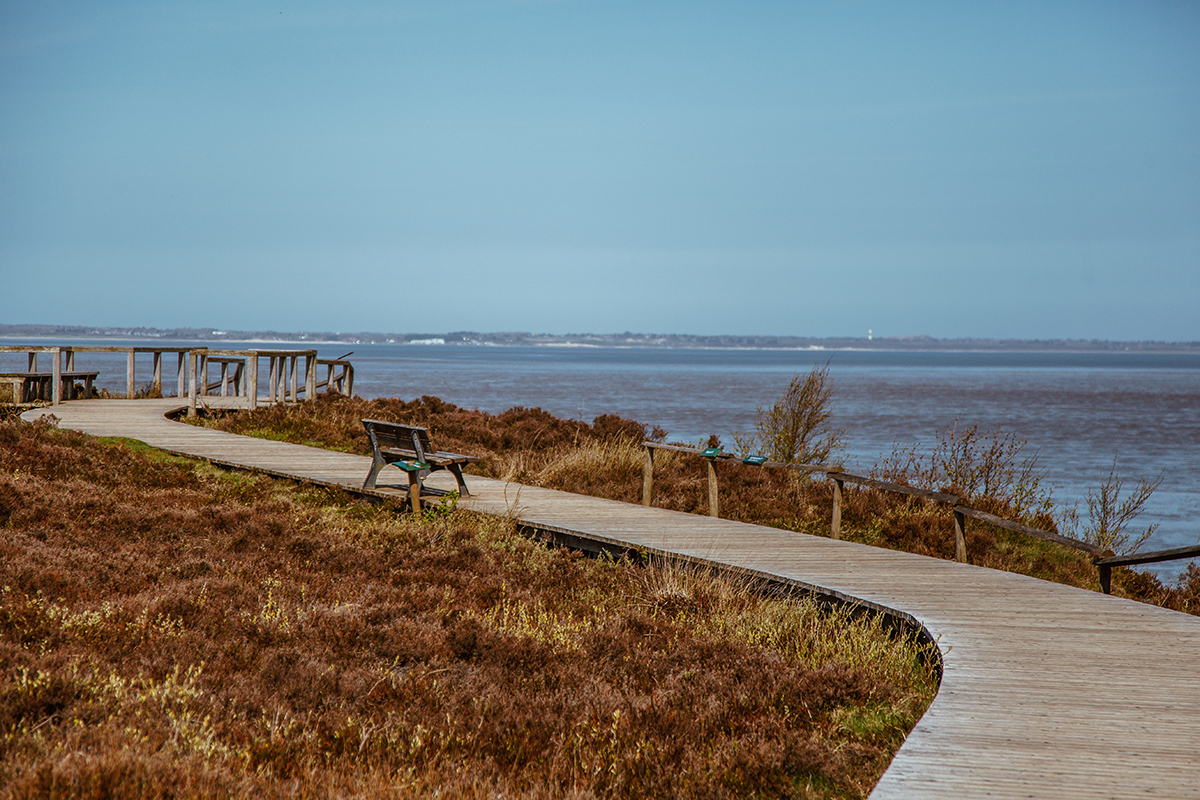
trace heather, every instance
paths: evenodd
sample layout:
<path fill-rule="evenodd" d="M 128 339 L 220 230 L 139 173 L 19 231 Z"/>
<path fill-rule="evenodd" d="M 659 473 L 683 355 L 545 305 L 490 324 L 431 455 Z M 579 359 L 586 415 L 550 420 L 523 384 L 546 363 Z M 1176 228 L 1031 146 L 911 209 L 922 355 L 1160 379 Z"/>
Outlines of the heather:
<path fill-rule="evenodd" d="M 428 426 L 438 447 L 483 457 L 472 470 L 486 476 L 634 503 L 641 502 L 643 439 L 662 440 L 662 430 L 613 415 L 597 416 L 592 423 L 558 418 L 541 409 L 516 407 L 499 414 L 464 409 L 431 396 L 407 401 L 395 398 L 367 399 L 330 394 L 297 406 L 278 405 L 209 419 L 203 423 L 228 431 L 368 454 L 371 447 L 359 420 L 375 418 Z M 961 494 L 982 510 L 1045 530 L 1059 531 L 1049 488 L 1040 484 L 1035 466 L 1021 454 L 1022 442 L 1010 435 L 963 426 L 940 439 L 939 449 L 925 455 L 901 448 L 881 459 L 872 474 L 879 478 Z M 810 479 L 787 471 L 751 468 L 737 463 L 718 463 L 721 517 L 828 537 L 834 487 L 827 481 Z M 843 494 L 842 539 L 945 559 L 955 558 L 953 518 L 946 507 L 930 501 L 848 484 Z M 968 519 L 965 532 L 969 563 L 1093 590 L 1098 589 L 1098 571 L 1085 553 Z M 707 475 L 701 458 L 660 450 L 654 461 L 654 506 L 693 513 L 707 513 Z M 1113 569 L 1113 594 L 1193 614 L 1200 613 L 1200 570 L 1193 562 L 1175 585 L 1165 585 L 1153 574 L 1122 567 Z"/>
<path fill-rule="evenodd" d="M 0 423 L 0 783 L 7 797 L 391 796 L 636 797 L 859 797 L 867 793 L 935 691 L 935 679 L 913 644 L 884 632 L 880 621 L 821 611 L 811 602 L 770 596 L 762 587 L 663 564 L 647 568 L 547 547 L 517 535 L 512 520 L 464 513 L 447 504 L 414 516 L 389 503 L 373 505 L 339 491 L 304 487 L 163 455 L 135 442 L 103 441 L 44 425 Z M 561 449 L 628 440 L 628 422 L 611 419 L 591 425 L 559 420 L 545 432 Z M 540 437 L 533 424 L 463 431 L 536 452 Z M 300 418 L 291 433 L 317 442 L 324 433 Z M 356 433 L 347 425 L 338 446 L 353 448 Z M 305 406 L 345 412 L 333 399 Z"/>

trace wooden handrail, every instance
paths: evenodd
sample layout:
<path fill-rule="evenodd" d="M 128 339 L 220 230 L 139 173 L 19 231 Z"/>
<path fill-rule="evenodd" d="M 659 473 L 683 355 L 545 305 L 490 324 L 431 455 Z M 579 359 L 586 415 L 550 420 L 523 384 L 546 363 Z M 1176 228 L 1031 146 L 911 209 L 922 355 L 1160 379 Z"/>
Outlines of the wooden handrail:
<path fill-rule="evenodd" d="M 318 368 L 322 366 L 326 367 L 326 375 L 325 379 L 315 384 L 314 391 L 324 387 L 328 389 L 336 387 L 339 393 L 349 396 L 353 394 L 353 385 L 354 369 L 352 363 L 344 357 L 335 359 L 317 359 L 315 363 Z M 335 367 L 341 367 L 340 373 L 335 373 Z"/>
<path fill-rule="evenodd" d="M 23 352 L 29 355 L 30 371 L 35 371 L 38 354 L 52 355 L 52 401 L 56 406 L 62 398 L 62 373 L 74 371 L 74 353 L 79 352 L 127 353 L 125 397 L 132 399 L 136 396 L 135 355 L 149 353 L 153 355 L 153 386 L 161 391 L 163 354 L 178 353 L 178 397 L 188 396 L 188 416 L 195 416 L 197 397 L 218 388 L 227 393 L 227 373 L 231 358 L 245 359 L 245 370 L 235 370 L 251 408 L 258 406 L 258 357 L 264 356 L 270 359 L 268 402 L 299 400 L 302 392 L 305 398 L 314 398 L 319 387 L 336 386 L 345 394 L 353 394 L 353 365 L 344 357 L 337 359 L 317 359 L 317 350 L 252 350 L 210 349 L 204 346 L 180 346 L 0 345 L 0 352 Z M 221 366 L 224 375 L 222 381 L 208 382 L 206 372 L 210 362 Z M 318 364 L 329 369 L 327 380 L 318 383 L 315 372 Z M 301 382 L 298 361 L 304 358 L 304 376 Z M 335 376 L 333 371 L 336 365 L 341 371 Z"/>
<path fill-rule="evenodd" d="M 718 505 L 716 473 L 713 464 L 718 461 L 773 468 L 785 468 L 808 472 L 823 472 L 834 486 L 831 520 L 831 538 L 840 539 L 842 495 L 844 483 L 853 483 L 951 505 L 955 528 L 956 560 L 965 563 L 967 559 L 964 529 L 967 516 L 994 526 L 1086 552 L 1093 556 L 1093 563 L 1098 567 L 1101 592 L 1110 593 L 1111 567 L 1156 562 L 1200 556 L 1200 545 L 1136 555 L 1118 556 L 1103 547 L 1006 519 L 967 505 L 962 497 L 954 494 L 924 489 L 844 472 L 840 466 L 820 464 L 790 464 L 772 461 L 746 461 L 730 453 L 721 452 L 711 455 L 698 448 L 646 441 L 643 480 L 643 505 L 652 505 L 653 451 L 658 449 L 700 455 L 708 461 L 709 493 L 709 514 L 716 517 Z"/>
<path fill-rule="evenodd" d="M 828 472 L 832 470 L 840 470 L 841 466 L 822 464 L 790 463 L 767 460 L 751 463 L 732 453 L 722 452 L 714 456 L 706 456 L 704 457 L 725 461 L 734 461 L 750 466 L 787 469 L 810 472 Z M 649 449 L 659 449 L 699 455 L 703 455 L 704 449 L 646 441 L 642 445 Z"/>
<path fill-rule="evenodd" d="M 749 461 L 741 458 L 732 453 L 721 452 L 709 453 L 713 448 L 704 449 L 649 441 L 643 441 L 645 451 L 643 477 L 643 492 L 642 503 L 646 506 L 652 505 L 653 469 L 653 450 L 663 450 L 698 455 L 706 460 L 708 477 L 708 507 L 710 516 L 719 517 L 719 496 L 717 476 L 714 464 L 718 461 L 730 463 L 738 463 L 756 467 L 780 468 L 806 472 L 828 472 L 842 467 L 819 464 L 786 463 L 767 460 L 757 461 Z"/>
<path fill-rule="evenodd" d="M 1111 554 L 1111 551 L 1099 546 L 1008 520 L 958 503 L 954 509 L 960 513 L 981 520 L 998 527 L 1056 543 L 1087 552 L 1095 556 L 1103 557 Z"/>
<path fill-rule="evenodd" d="M 956 495 L 918 488 L 907 485 L 894 483 L 834 470 L 826 473 L 828 478 L 854 483 L 894 492 L 954 505 L 960 504 L 963 498 Z"/>
<path fill-rule="evenodd" d="M 74 371 L 74 355 L 78 352 L 113 353 L 127 353 L 127 368 L 125 394 L 129 400 L 136 396 L 135 355 L 149 353 L 153 355 L 153 385 L 161 391 L 162 381 L 162 356 L 166 353 L 178 354 L 177 376 L 178 380 L 178 396 L 183 397 L 186 391 L 185 374 L 186 357 L 189 353 L 206 352 L 206 347 L 109 346 L 71 345 L 57 346 L 8 345 L 0 347 L 0 352 L 27 352 L 30 357 L 30 365 L 36 365 L 36 353 L 54 353 L 56 376 L 62 372 L 61 359 L 66 359 L 66 371 Z M 61 399 L 61 390 L 55 392 L 53 403 L 57 405 Z M 54 381 L 56 385 L 61 381 L 56 377 Z"/>
<path fill-rule="evenodd" d="M 1200 557 L 1200 545 L 1193 545 L 1184 547 L 1150 552 L 1146 553 L 1122 555 L 1112 555 L 1099 559 L 1095 563 L 1101 566 L 1126 566 L 1139 564 L 1154 563 L 1187 558 Z"/>

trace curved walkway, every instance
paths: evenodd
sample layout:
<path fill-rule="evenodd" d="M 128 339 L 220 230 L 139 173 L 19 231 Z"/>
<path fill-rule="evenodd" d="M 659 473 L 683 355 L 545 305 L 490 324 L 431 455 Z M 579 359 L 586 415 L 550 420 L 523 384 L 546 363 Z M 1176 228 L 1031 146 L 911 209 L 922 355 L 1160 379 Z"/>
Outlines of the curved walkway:
<path fill-rule="evenodd" d="M 758 526 L 470 477 L 472 508 L 495 513 L 510 513 L 531 526 L 717 562 L 773 576 L 899 612 L 920 621 L 942 648 L 944 673 L 940 691 L 873 792 L 872 798 L 1102 798 L 1125 797 L 1200 798 L 1200 618 L 1004 572 Z M 166 450 L 312 482 L 359 488 L 370 464 L 368 458 L 227 434 L 172 422 L 162 416 L 179 401 L 88 401 L 27 413 L 26 419 L 53 411 L 62 426 L 96 435 L 131 437 Z M 401 492 L 402 473 L 394 470 L 395 489 L 380 490 Z"/>

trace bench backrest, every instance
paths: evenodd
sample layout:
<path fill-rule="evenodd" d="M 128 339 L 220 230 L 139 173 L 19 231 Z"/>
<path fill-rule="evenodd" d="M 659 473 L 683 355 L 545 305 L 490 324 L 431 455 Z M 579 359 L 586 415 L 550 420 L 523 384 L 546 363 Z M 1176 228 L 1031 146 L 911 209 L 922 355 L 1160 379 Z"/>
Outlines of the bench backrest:
<path fill-rule="evenodd" d="M 372 440 L 372 446 L 408 451 L 417 453 L 418 459 L 423 461 L 425 454 L 437 452 L 430 442 L 427 428 L 376 420 L 363 419 L 362 422 Z"/>

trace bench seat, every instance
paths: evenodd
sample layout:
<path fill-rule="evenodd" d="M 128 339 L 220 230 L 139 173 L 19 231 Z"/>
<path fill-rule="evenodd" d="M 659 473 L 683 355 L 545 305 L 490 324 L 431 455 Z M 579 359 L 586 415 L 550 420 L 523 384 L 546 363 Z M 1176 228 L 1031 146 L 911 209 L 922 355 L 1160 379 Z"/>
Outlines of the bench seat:
<path fill-rule="evenodd" d="M 393 465 L 408 475 L 410 502 L 414 511 L 420 511 L 422 494 L 429 496 L 441 496 L 447 492 L 424 485 L 424 478 L 434 471 L 445 470 L 454 475 L 461 496 L 470 496 L 462 471 L 462 466 L 478 459 L 474 456 L 436 450 L 432 445 L 426 428 L 363 418 L 363 424 L 371 441 L 373 461 L 370 471 L 363 485 L 364 489 L 375 489 L 378 474 L 384 466 Z"/>
<path fill-rule="evenodd" d="M 19 403 L 29 403 L 41 400 L 48 401 L 53 399 L 53 372 L 8 372 L 0 374 L 0 401 Z M 62 400 L 76 399 L 75 381 L 83 382 L 83 398 L 89 398 L 94 395 L 93 384 L 98 375 L 98 371 L 65 371 L 60 374 L 63 385 Z"/>

